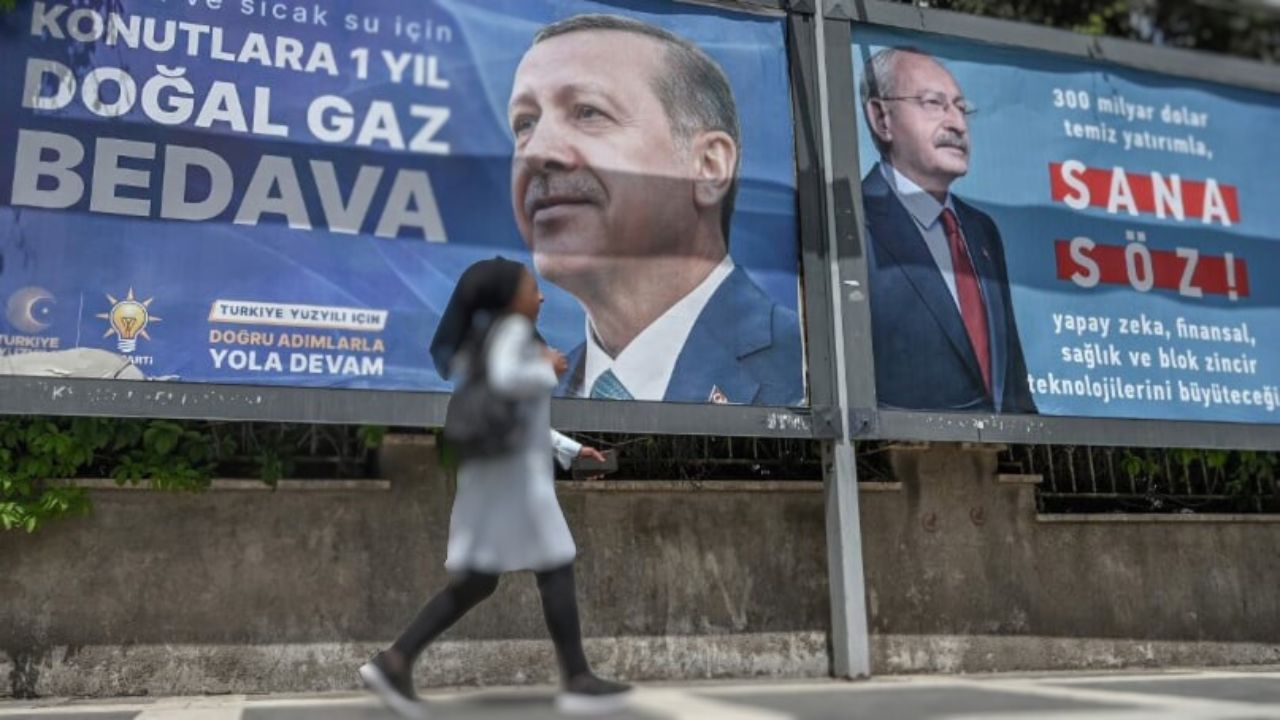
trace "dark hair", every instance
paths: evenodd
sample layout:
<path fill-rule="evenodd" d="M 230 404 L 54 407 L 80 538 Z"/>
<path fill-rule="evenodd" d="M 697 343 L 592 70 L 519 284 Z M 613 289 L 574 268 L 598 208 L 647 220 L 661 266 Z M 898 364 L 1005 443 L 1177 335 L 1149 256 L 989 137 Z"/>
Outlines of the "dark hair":
<path fill-rule="evenodd" d="M 494 323 L 506 314 L 516 294 L 523 275 L 529 270 L 522 264 L 499 256 L 474 263 L 465 270 L 456 284 L 438 324 L 430 346 L 430 353 L 438 373 L 444 380 L 450 376 L 454 358 L 460 354 L 474 356 Z"/>
<path fill-rule="evenodd" d="M 662 28 L 626 17 L 606 14 L 580 14 L 545 26 L 534 36 L 534 45 L 555 37 L 577 32 L 596 31 L 614 31 L 631 33 L 651 38 L 663 45 L 668 71 L 652 79 L 654 92 L 663 106 L 676 138 L 681 141 L 689 141 L 700 132 L 721 131 L 729 135 L 740 154 L 741 134 L 735 99 L 728 79 L 720 65 L 698 46 Z M 740 163 L 739 157 L 733 171 L 733 179 L 722 203 L 721 228 L 727 245 L 737 192 Z"/>

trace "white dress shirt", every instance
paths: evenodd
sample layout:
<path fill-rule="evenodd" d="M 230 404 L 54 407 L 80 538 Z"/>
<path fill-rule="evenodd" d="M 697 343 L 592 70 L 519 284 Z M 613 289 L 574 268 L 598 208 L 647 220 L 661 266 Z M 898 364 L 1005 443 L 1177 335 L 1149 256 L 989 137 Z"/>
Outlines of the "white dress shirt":
<path fill-rule="evenodd" d="M 950 209 L 955 212 L 952 196 L 948 193 L 945 203 L 939 203 L 936 198 L 921 188 L 886 161 L 881 160 L 880 170 L 894 193 L 911 216 L 926 244 L 958 309 L 960 308 L 950 248 L 941 216 L 944 209 Z"/>
<path fill-rule="evenodd" d="M 580 396 L 588 398 L 595 381 L 609 369 L 636 400 L 661 401 L 665 395 L 677 360 L 698 318 L 711 298 L 736 267 L 732 259 L 727 255 L 700 284 L 636 336 L 616 357 L 612 357 L 600 346 L 589 317 L 586 324 L 586 360 Z"/>

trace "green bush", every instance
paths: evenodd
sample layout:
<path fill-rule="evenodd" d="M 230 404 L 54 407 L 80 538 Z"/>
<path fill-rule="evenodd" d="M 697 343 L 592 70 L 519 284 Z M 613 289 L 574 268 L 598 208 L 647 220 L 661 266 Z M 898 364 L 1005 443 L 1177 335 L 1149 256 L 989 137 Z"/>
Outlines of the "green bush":
<path fill-rule="evenodd" d="M 216 473 L 228 471 L 254 475 L 273 488 L 280 478 L 291 474 L 309 446 L 312 454 L 333 454 L 352 462 L 379 446 L 387 429 L 375 426 L 356 428 L 354 440 L 342 431 L 321 443 L 319 430 L 311 426 L 227 424 L 210 422 L 109 418 L 0 417 L 0 529 L 34 531 L 56 518 L 87 513 L 91 506 L 87 493 L 67 480 L 86 477 L 111 478 L 119 485 L 144 485 L 158 491 L 198 492 L 207 488 Z"/>
<path fill-rule="evenodd" d="M 91 506 L 84 490 L 60 481 L 91 475 L 113 478 L 119 485 L 147 483 L 154 489 L 173 491 L 200 491 L 208 486 L 220 451 L 232 450 L 225 440 L 221 449 L 215 437 L 172 421 L 92 418 L 0 417 L 0 528 L 7 530 L 20 528 L 32 533 L 47 521 L 67 515 L 87 513 Z"/>

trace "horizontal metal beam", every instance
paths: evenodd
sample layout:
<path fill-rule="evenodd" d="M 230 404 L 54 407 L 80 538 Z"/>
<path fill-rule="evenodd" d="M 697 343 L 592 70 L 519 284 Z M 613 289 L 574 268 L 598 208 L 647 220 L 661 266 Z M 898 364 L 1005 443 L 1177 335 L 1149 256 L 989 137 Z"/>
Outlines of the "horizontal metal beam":
<path fill-rule="evenodd" d="M 559 429 L 573 431 L 599 431 L 653 434 L 779 437 L 833 439 L 840 435 L 839 412 L 833 408 L 777 408 L 704 404 L 685 404 L 630 402 L 620 405 L 610 401 L 576 400 L 558 400 L 553 405 L 553 425 Z"/>
<path fill-rule="evenodd" d="M 0 377 L 0 414 L 130 417 L 337 424 L 373 424 L 406 427 L 442 427 L 449 394 L 200 384 L 174 382 Z M 553 403 L 553 421 L 563 430 L 659 434 L 831 438 L 839 436 L 838 412 L 830 409 L 789 408 L 577 400 L 559 400 Z"/>
<path fill-rule="evenodd" d="M 1195 448 L 1280 451 L 1280 426 L 1201 422 L 1186 422 L 1018 415 L 929 413 L 891 410 L 867 411 L 851 411 L 851 423 L 856 439 L 992 443 Z"/>
<path fill-rule="evenodd" d="M 1274 65 L 1200 51 L 1170 48 L 1131 40 L 1086 35 L 1031 24 L 985 18 L 969 14 L 918 7 L 912 4 L 885 2 L 878 0 L 825 0 L 827 17 L 942 34 L 983 42 L 1022 47 L 1110 62 L 1130 67 L 1190 78 L 1280 93 L 1280 74 Z"/>
<path fill-rule="evenodd" d="M 749 12 L 771 11 L 782 12 L 789 9 L 798 3 L 810 5 L 813 9 L 816 0 L 672 0 L 679 4 L 708 6 L 730 10 L 745 10 Z"/>
<path fill-rule="evenodd" d="M 106 416 L 338 424 L 375 424 L 395 426 L 436 426 L 442 424 L 448 396 L 444 394 L 185 383 L 152 381 L 66 379 L 0 376 L 0 414 Z"/>

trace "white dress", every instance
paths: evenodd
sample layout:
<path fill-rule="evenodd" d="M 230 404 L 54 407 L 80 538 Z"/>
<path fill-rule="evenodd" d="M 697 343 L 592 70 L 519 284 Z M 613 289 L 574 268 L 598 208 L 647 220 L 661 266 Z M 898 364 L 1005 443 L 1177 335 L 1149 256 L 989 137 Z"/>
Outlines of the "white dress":
<path fill-rule="evenodd" d="M 576 548 L 555 493 L 552 460 L 553 455 L 566 468 L 582 446 L 550 428 L 550 398 L 557 381 L 553 367 L 542 355 L 542 347 L 534 338 L 532 323 L 522 316 L 512 314 L 500 321 L 489 341 L 488 378 L 494 390 L 519 400 L 517 413 L 524 428 L 523 439 L 516 452 L 504 456 L 465 461 L 458 468 L 458 489 L 451 513 L 446 569 L 453 574 L 471 571 L 498 573 L 521 570 L 543 571 L 561 567 L 576 558 Z M 461 358 L 455 374 L 459 383 L 465 379 L 467 358 Z"/>

